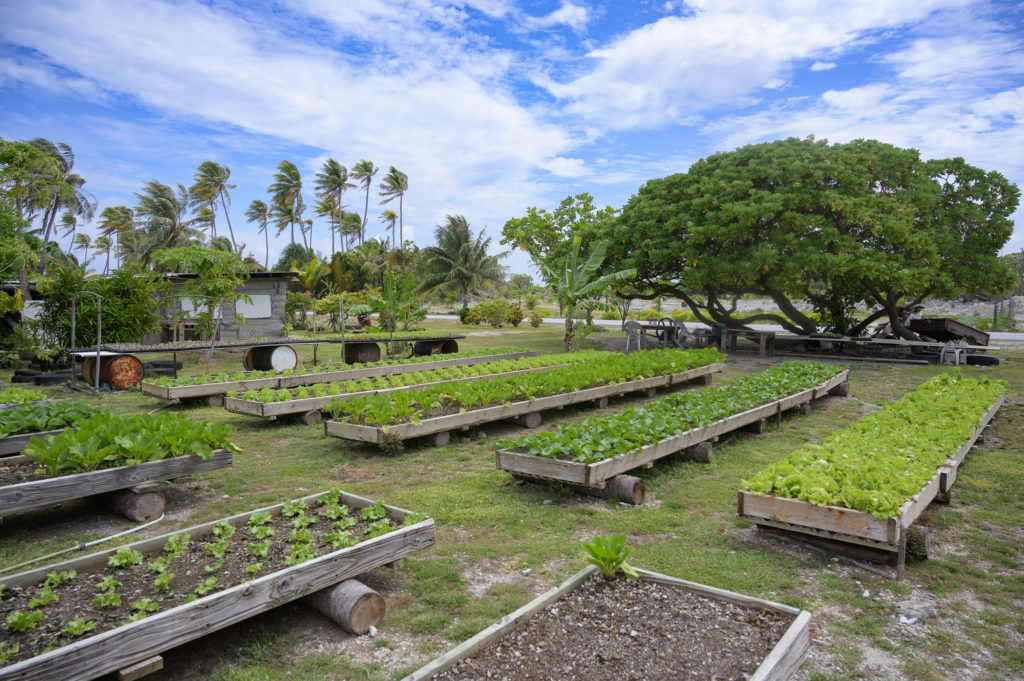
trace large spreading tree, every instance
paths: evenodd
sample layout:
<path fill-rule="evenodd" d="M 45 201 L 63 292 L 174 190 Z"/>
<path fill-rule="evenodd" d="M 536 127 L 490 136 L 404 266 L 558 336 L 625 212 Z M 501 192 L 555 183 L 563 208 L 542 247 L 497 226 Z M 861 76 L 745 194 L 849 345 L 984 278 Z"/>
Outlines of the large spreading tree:
<path fill-rule="evenodd" d="M 831 145 L 824 141 L 789 139 L 748 146 L 697 161 L 687 172 L 649 181 L 630 199 L 617 220 L 595 222 L 592 234 L 610 241 L 607 262 L 637 269 L 636 287 L 652 297 L 662 295 L 680 298 L 702 321 L 737 326 L 754 321 L 772 321 L 795 333 L 816 332 L 819 320 L 828 331 L 857 335 L 870 323 L 886 316 L 901 337 L 916 338 L 901 322 L 908 308 L 931 296 L 997 292 L 1012 286 L 1012 275 L 996 255 L 1012 234 L 1011 216 L 1021 192 L 997 172 L 979 170 L 959 158 L 924 162 L 916 151 L 866 139 Z M 780 312 L 737 318 L 737 300 L 745 294 L 768 295 Z M 854 322 L 853 311 L 859 303 L 872 310 L 867 319 Z M 804 314 L 795 303 L 809 299 L 817 315 Z"/>

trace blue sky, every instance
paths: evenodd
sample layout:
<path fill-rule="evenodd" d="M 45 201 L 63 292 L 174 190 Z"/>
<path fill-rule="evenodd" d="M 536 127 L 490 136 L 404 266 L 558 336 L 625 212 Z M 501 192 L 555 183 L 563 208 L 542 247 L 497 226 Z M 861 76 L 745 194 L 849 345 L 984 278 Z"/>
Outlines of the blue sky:
<path fill-rule="evenodd" d="M 0 138 L 44 137 L 71 144 L 88 188 L 103 206 L 136 204 L 134 194 L 149 179 L 189 185 L 198 163 L 212 159 L 232 169 L 232 222 L 251 253 L 263 260 L 263 240 L 243 218 L 250 200 L 264 198 L 278 161 L 289 158 L 308 182 L 329 156 L 350 167 L 363 158 L 382 168 L 370 197 L 370 235 L 381 233 L 376 183 L 392 164 L 410 176 L 404 207 L 406 237 L 430 245 L 434 227 L 447 214 L 461 214 L 499 243 L 501 226 L 531 205 L 552 208 L 567 195 L 590 191 L 600 205 L 622 206 L 645 180 L 685 170 L 698 158 L 753 142 L 809 134 L 835 142 L 866 137 L 920 150 L 925 158 L 958 156 L 1024 186 L 1024 7 L 1019 3 L 934 0 L 844 2 L 840 0 L 714 0 L 622 3 L 569 1 L 295 0 L 261 3 L 182 0 L 9 0 L 0 4 Z M 318 250 L 330 251 L 329 234 L 319 221 L 313 235 Z M 513 271 L 527 271 L 528 261 L 520 252 L 507 260 Z M 354 190 L 346 197 L 350 208 L 362 211 L 363 197 Z M 1004 250 L 1024 249 L 1024 226 Z M 271 245 L 272 256 L 285 242 L 287 232 Z"/>

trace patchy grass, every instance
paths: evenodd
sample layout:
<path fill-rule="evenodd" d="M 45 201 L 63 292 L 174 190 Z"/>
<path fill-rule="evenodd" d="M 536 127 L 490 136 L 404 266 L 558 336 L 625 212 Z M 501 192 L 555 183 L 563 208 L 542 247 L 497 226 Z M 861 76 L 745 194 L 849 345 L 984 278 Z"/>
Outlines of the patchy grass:
<path fill-rule="evenodd" d="M 931 508 L 926 521 L 938 551 L 931 560 L 910 564 L 905 584 L 897 584 L 821 554 L 768 538 L 735 517 L 736 492 L 743 480 L 806 442 L 815 442 L 949 367 L 852 363 L 851 399 L 827 398 L 807 417 L 789 413 L 763 435 L 733 434 L 716 443 L 711 465 L 668 457 L 640 474 L 649 490 L 645 506 L 636 508 L 570 493 L 567 489 L 520 483 L 494 467 L 494 439 L 520 430 L 502 422 L 456 434 L 449 446 L 437 448 L 414 442 L 396 454 L 324 436 L 322 426 L 303 426 L 295 419 L 267 422 L 204 406 L 180 407 L 196 418 L 230 423 L 243 450 L 232 469 L 202 475 L 171 498 L 167 510 L 174 515 L 145 534 L 161 533 L 339 485 L 348 491 L 432 515 L 437 524 L 437 544 L 409 558 L 393 576 L 381 578 L 389 609 L 375 651 L 392 655 L 410 650 L 398 666 L 386 668 L 372 656 L 325 655 L 300 644 L 309 625 L 284 615 L 264 616 L 259 637 L 246 628 L 229 628 L 215 678 L 224 681 L 279 678 L 303 679 L 394 679 L 468 637 L 584 566 L 580 543 L 597 534 L 627 534 L 634 548 L 633 564 L 683 578 L 811 609 L 816 630 L 833 646 L 816 646 L 798 680 L 874 678 L 878 658 L 897 660 L 885 673 L 908 679 L 1008 678 L 1021 675 L 1024 630 L 1018 604 L 1024 597 L 1024 495 L 1019 472 L 1024 464 L 1024 352 L 1003 352 L 1004 364 L 992 369 L 965 368 L 966 373 L 989 373 L 1011 382 L 1010 398 L 960 472 L 950 505 Z M 62 510 L 13 516 L 0 527 L 0 567 L 130 527 L 86 501 Z M 473 336 L 458 342 L 464 350 L 516 344 L 551 352 L 561 349 L 561 328 L 521 326 L 499 336 Z M 935 601 L 939 617 L 917 625 L 901 626 L 895 604 L 910 597 Z M 120 412 L 149 411 L 161 403 L 131 391 L 86 398 Z M 716 385 L 771 363 L 748 355 L 732 357 Z M 593 410 L 581 407 L 546 413 L 543 428 L 591 417 Z M 207 677 L 177 663 L 171 654 L 157 679 Z M 217 352 L 214 370 L 235 371 L 239 365 L 240 352 Z M 430 321 L 438 331 L 493 332 L 491 328 Z M 186 356 L 186 373 L 200 373 L 206 360 L 195 353 Z M 473 581 L 481 568 L 502 578 L 482 586 Z M 609 414 L 641 400 L 612 400 Z M 621 333 L 591 335 L 590 348 Z M 337 346 L 322 346 L 317 357 L 338 356 Z M 312 348 L 297 347 L 304 361 L 312 360 Z M 355 645 L 338 632 L 335 644 Z"/>

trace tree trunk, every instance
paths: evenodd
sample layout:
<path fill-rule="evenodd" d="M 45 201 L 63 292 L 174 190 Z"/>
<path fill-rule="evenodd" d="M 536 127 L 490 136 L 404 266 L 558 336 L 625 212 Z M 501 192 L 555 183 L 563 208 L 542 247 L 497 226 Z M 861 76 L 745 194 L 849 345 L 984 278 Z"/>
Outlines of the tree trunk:
<path fill-rule="evenodd" d="M 233 230 L 228 213 L 223 193 L 221 193 L 221 203 L 229 229 L 229 233 L 232 245 L 233 250 L 240 256 L 242 255 L 238 251 L 238 247 L 235 241 Z"/>

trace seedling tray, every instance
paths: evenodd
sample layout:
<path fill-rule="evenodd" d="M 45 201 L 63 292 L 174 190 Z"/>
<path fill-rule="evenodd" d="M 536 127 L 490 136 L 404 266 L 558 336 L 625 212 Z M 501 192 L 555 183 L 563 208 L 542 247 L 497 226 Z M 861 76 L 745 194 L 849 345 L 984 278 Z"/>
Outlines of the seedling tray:
<path fill-rule="evenodd" d="M 809 630 L 811 615 L 807 612 L 788 606 L 644 570 L 637 570 L 640 580 L 680 589 L 709 600 L 731 604 L 750 609 L 752 618 L 763 612 L 778 613 L 794 619 L 749 679 L 753 681 L 783 681 L 791 676 L 801 664 L 809 647 Z M 579 587 L 597 574 L 597 567 L 588 566 L 559 586 L 544 594 L 408 676 L 402 681 L 425 681 L 447 670 L 492 645 L 500 644 L 509 646 L 508 655 L 516 654 L 514 641 L 501 641 L 505 636 L 521 628 L 528 627 L 531 618 L 575 592 Z M 655 653 L 638 644 L 637 658 Z M 588 629 L 580 629 L 581 643 L 596 626 L 593 622 Z M 550 650 L 547 655 L 559 655 L 559 650 Z M 602 650 L 589 650 L 592 654 L 599 655 Z M 684 649 L 676 654 L 687 654 Z M 727 649 L 721 654 L 728 655 Z"/>
<path fill-rule="evenodd" d="M 215 593 L 17 663 L 0 668 L 0 680 L 73 681 L 92 679 L 117 670 L 260 613 L 398 560 L 411 552 L 425 548 L 434 542 L 434 521 L 428 518 L 421 522 L 287 568 Z M 116 549 L 106 551 L 3 578 L 7 586 L 30 586 L 38 583 L 51 571 L 79 570 L 104 565 Z M 172 535 L 187 533 L 194 539 L 210 535 L 216 521 L 127 545 L 145 553 L 159 552 Z M 275 516 L 280 515 L 282 503 L 223 519 L 237 527 L 243 526 L 252 512 L 267 511 Z M 343 492 L 341 502 L 355 509 L 373 505 L 373 501 Z M 385 505 L 389 518 L 401 523 L 410 511 Z M 311 505 L 319 495 L 304 497 Z"/>
<path fill-rule="evenodd" d="M 897 577 L 902 580 L 904 570 L 908 529 L 940 492 L 948 492 L 956 478 L 956 472 L 973 445 L 1004 402 L 1006 396 L 1000 396 L 981 417 L 971 436 L 954 454 L 938 467 L 934 476 L 925 483 L 920 491 L 904 503 L 896 516 L 881 520 L 866 512 L 842 507 L 812 504 L 804 501 L 743 491 L 738 492 L 738 516 L 760 525 L 821 537 L 826 539 L 861 545 L 897 553 Z"/>
<path fill-rule="evenodd" d="M 679 436 L 665 439 L 619 456 L 588 464 L 549 458 L 508 450 L 498 450 L 496 454 L 496 464 L 499 469 L 523 476 L 554 480 L 587 487 L 600 488 L 611 478 L 697 444 L 763 420 L 826 395 L 849 380 L 849 370 L 843 372 L 816 386 L 737 414 L 704 427 L 691 430 Z"/>
<path fill-rule="evenodd" d="M 387 433 L 381 427 L 355 424 L 334 420 L 325 421 L 325 433 L 330 436 L 379 444 L 425 436 L 461 428 L 467 428 L 493 421 L 518 417 L 554 408 L 645 390 L 655 389 L 689 381 L 723 371 L 725 364 L 717 363 L 667 375 L 602 386 L 468 411 L 462 414 L 455 414 L 423 419 L 419 425 L 411 422 L 391 425 Z"/>
<path fill-rule="evenodd" d="M 180 478 L 196 473 L 222 469 L 232 465 L 232 452 L 227 449 L 219 449 L 207 461 L 196 455 L 176 457 L 133 465 L 49 478 L 0 487 L 0 516 L 14 512 L 64 501 L 133 487 L 145 482 Z M 11 465 L 30 461 L 26 457 L 16 456 L 0 460 L 0 465 Z"/>

